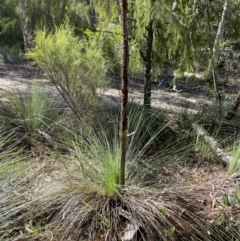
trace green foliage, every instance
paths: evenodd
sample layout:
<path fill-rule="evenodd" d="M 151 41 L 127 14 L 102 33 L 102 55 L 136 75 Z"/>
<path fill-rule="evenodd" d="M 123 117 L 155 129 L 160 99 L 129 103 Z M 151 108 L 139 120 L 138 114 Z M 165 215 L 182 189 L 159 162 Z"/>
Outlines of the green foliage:
<path fill-rule="evenodd" d="M 87 41 L 86 39 L 79 39 L 74 36 L 73 30 L 69 25 L 65 24 L 59 28 L 56 27 L 55 32 L 47 35 L 45 30 L 36 32 L 35 40 L 35 48 L 28 53 L 28 57 L 32 58 L 47 74 L 67 104 L 72 110 L 75 115 L 80 119 L 86 115 L 96 100 L 96 89 L 104 85 L 106 76 L 107 68 L 106 64 L 101 51 L 98 47 L 96 43 Z"/>
<path fill-rule="evenodd" d="M 133 104 L 129 108 L 129 124 L 127 141 L 126 166 L 126 186 L 139 186 L 144 187 L 154 185 L 158 182 L 156 172 L 166 164 L 180 157 L 186 149 L 180 148 L 176 151 L 176 140 L 172 137 L 173 131 L 164 123 L 162 113 L 157 111 L 148 111 L 144 108 Z M 82 130 L 80 136 L 77 130 L 73 142 L 70 138 L 65 144 L 69 149 L 71 154 L 72 160 L 76 161 L 79 165 L 81 176 L 84 176 L 84 182 L 79 183 L 80 186 L 87 186 L 89 191 L 98 193 L 111 195 L 118 192 L 119 178 L 120 157 L 121 153 L 120 138 L 118 131 L 118 125 L 113 121 L 113 123 L 109 123 L 107 128 L 99 126 L 89 127 L 87 126 Z M 151 156 L 147 162 L 143 161 L 147 155 Z M 167 145 L 162 149 L 158 147 L 162 145 Z M 112 117 L 113 120 L 117 120 L 117 117 Z"/>
<path fill-rule="evenodd" d="M 240 187 L 239 185 L 236 189 L 235 194 L 236 203 L 239 205 L 240 205 Z"/>
<path fill-rule="evenodd" d="M 110 137 L 105 133 L 103 129 L 98 129 L 98 133 L 93 129 L 87 129 L 82 136 L 75 135 L 75 141 L 69 142 L 70 152 L 72 160 L 79 163 L 80 170 L 80 174 L 85 180 L 77 185 L 86 187 L 90 192 L 109 195 L 113 195 L 117 190 L 117 186 L 119 183 L 119 169 L 120 151 L 119 140 L 116 132 Z"/>
<path fill-rule="evenodd" d="M 2 0 L 0 4 L 0 46 L 6 46 L 15 47 L 19 48 L 23 46 L 23 40 L 20 21 L 18 14 L 16 10 L 16 6 L 17 2 L 16 1 L 8 0 Z"/>
<path fill-rule="evenodd" d="M 24 59 L 21 53 L 15 49 L 14 48 L 10 49 L 9 47 L 0 47 L 0 64 L 1 62 L 6 63 L 21 63 L 25 60 Z"/>
<path fill-rule="evenodd" d="M 92 31 L 88 29 L 85 32 L 86 35 L 89 41 L 90 42 L 97 45 L 99 49 L 101 49 L 105 60 L 107 61 L 109 70 L 114 73 L 120 71 L 121 59 L 121 29 L 119 25 L 111 23 L 111 24 L 107 25 L 99 26 L 96 30 Z"/>
<path fill-rule="evenodd" d="M 56 129 L 57 124 L 63 119 L 64 107 L 60 99 L 55 96 L 54 93 L 44 92 L 39 85 L 35 85 L 31 88 L 29 87 L 26 94 L 18 92 L 17 94 L 12 91 L 6 92 L 9 101 L 1 102 L 0 109 L 0 118 L 3 124 L 4 128 L 15 131 L 19 139 L 24 143 L 31 146 L 35 144 L 39 140 L 44 139 L 50 141 L 51 137 L 54 133 Z"/>
<path fill-rule="evenodd" d="M 230 175 L 234 173 L 239 171 L 240 169 L 240 146 L 238 141 L 237 143 L 235 143 L 232 153 L 232 159 L 228 167 L 228 174 Z"/>
<path fill-rule="evenodd" d="M 14 134 L 14 130 L 7 130 L 3 124 L 1 127 L 0 125 L 0 184 L 1 188 L 0 197 L 1 202 L 0 203 L 0 209 L 2 213 L 2 200 L 6 192 L 14 190 L 14 187 L 19 183 L 21 178 L 23 178 L 26 173 L 26 171 L 30 165 L 24 161 L 26 161 L 26 156 L 22 154 L 22 150 L 18 148 L 17 147 L 19 143 L 22 140 L 17 138 L 15 132 Z"/>
<path fill-rule="evenodd" d="M 129 58 L 129 71 L 130 75 L 143 75 L 144 69 L 143 67 L 141 58 L 139 52 L 139 44 L 135 40 L 131 40 L 133 41 L 130 41 L 129 46 L 130 57 Z"/>
<path fill-rule="evenodd" d="M 212 165 L 213 162 L 218 160 L 218 158 L 216 154 L 209 143 L 207 142 L 202 138 L 197 137 L 195 147 L 195 152 L 198 158 L 198 161 L 201 162 L 210 163 Z"/>

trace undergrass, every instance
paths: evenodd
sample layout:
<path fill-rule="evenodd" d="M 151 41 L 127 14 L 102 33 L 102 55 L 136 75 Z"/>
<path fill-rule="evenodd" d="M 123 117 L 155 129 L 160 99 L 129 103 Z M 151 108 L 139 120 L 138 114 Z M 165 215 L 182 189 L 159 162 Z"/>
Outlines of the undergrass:
<path fill-rule="evenodd" d="M 16 64 L 23 63 L 25 61 L 23 57 L 23 54 L 21 53 L 16 49 L 12 49 L 8 47 L 4 46 L 1 46 L 0 49 L 0 63 L 12 63 Z"/>
<path fill-rule="evenodd" d="M 231 155 L 232 159 L 228 167 L 228 170 L 227 171 L 229 175 L 232 175 L 234 173 L 238 173 L 240 170 L 240 148 L 239 141 L 238 141 L 233 145 L 233 149 Z"/>
<path fill-rule="evenodd" d="M 208 218 L 205 208 L 201 203 L 201 193 L 192 191 L 192 187 L 182 184 L 163 185 L 157 173 L 168 164 L 184 161 L 189 152 L 193 152 L 195 146 L 191 141 L 194 137 L 189 140 L 189 133 L 180 136 L 176 134 L 170 124 L 165 122 L 163 114 L 154 110 L 148 111 L 134 104 L 129 110 L 129 125 L 126 176 L 126 187 L 119 186 L 120 141 L 117 115 L 111 117 L 111 122 L 104 126 L 81 122 L 77 127 L 69 120 L 57 121 L 61 137 L 52 140 L 59 150 L 65 150 L 45 159 L 25 157 L 15 149 L 17 141 L 21 141 L 32 129 L 24 129 L 22 136 L 14 129 L 6 136 L 6 129 L 0 137 L 0 145 L 4 150 L 0 167 L 0 183 L 3 188 L 0 192 L 0 240 L 23 240 L 40 241 L 51 240 L 55 241 L 76 240 L 104 240 L 108 241 L 128 240 L 124 238 L 132 232 L 135 240 L 167 241 L 172 240 L 214 240 L 218 241 L 231 240 L 237 240 L 240 236 L 237 228 L 229 226 L 227 222 L 222 222 L 218 226 L 215 219 L 223 210 L 213 207 L 216 216 Z M 49 124 L 45 125 L 46 121 L 33 122 L 33 138 L 37 138 L 34 130 L 39 129 L 48 134 L 57 130 L 51 126 L 56 122 L 51 118 Z M 15 123 L 10 128 L 18 128 L 22 122 Z M 22 118 L 20 119 L 34 120 L 34 118 Z"/>
<path fill-rule="evenodd" d="M 5 241 L 9 237 L 23 237 L 27 240 L 46 240 L 50 239 L 49 229 L 53 240 L 94 240 L 100 236 L 107 240 L 117 240 L 125 235 L 125 230 L 128 225 L 133 225 L 137 228 L 136 233 L 146 240 L 170 240 L 180 232 L 175 231 L 174 224 L 182 228 L 185 219 L 191 217 L 190 213 L 185 217 L 178 214 L 184 209 L 173 201 L 167 202 L 161 198 L 161 189 L 158 190 L 148 183 L 157 183 L 157 176 L 151 180 L 157 170 L 154 169 L 164 164 L 164 149 L 159 150 L 161 160 L 157 162 L 157 155 L 153 153 L 151 159 L 156 161 L 156 166 L 151 165 L 155 162 L 143 163 L 151 147 L 155 147 L 155 143 L 161 144 L 161 136 L 165 134 L 166 123 L 160 122 L 153 128 L 154 123 L 158 120 L 156 112 L 152 117 L 141 108 L 137 108 L 130 111 L 129 124 L 130 128 L 134 128 L 128 137 L 128 146 L 127 159 L 129 160 L 126 171 L 127 175 L 127 180 L 125 188 L 119 186 L 120 139 L 117 125 L 113 123 L 110 131 L 93 127 L 86 125 L 81 132 L 70 131 L 74 139 L 66 139 L 65 145 L 68 149 L 70 162 L 66 161 L 56 163 L 56 169 L 63 164 L 67 169 L 61 169 L 62 177 L 58 180 L 47 167 L 47 175 L 55 179 L 50 183 L 44 182 L 44 189 L 39 181 L 44 173 L 41 164 L 37 165 L 33 162 L 24 179 L 20 178 L 22 171 L 17 169 L 20 180 L 14 187 L 18 193 L 13 193 L 11 188 L 7 189 L 2 198 L 2 206 L 3 214 L 0 229 L 0 235 Z M 151 172 L 150 181 L 148 176 Z M 6 175 L 10 171 L 6 170 Z"/>
<path fill-rule="evenodd" d="M 156 112 L 147 114 L 144 109 L 137 108 L 130 110 L 129 119 L 129 129 L 127 158 L 128 162 L 126 170 L 126 187 L 119 186 L 119 175 L 120 143 L 117 123 L 113 123 L 109 131 L 84 124 L 81 131 L 72 129 L 65 141 L 65 150 L 68 150 L 68 155 L 60 157 L 60 152 L 56 161 L 48 163 L 34 158 L 27 169 L 28 160 L 19 161 L 20 165 L 16 165 L 16 177 L 19 181 L 12 187 L 7 187 L 1 198 L 0 207 L 2 215 L 0 219 L 0 239 L 5 240 L 17 239 L 32 240 L 107 240 L 111 241 L 123 240 L 131 232 L 141 240 L 195 240 L 214 240 L 208 232 L 216 232 L 211 228 L 196 214 L 199 210 L 199 204 L 193 200 L 197 197 L 189 196 L 187 188 L 178 188 L 162 186 L 157 177 L 158 168 L 163 167 L 170 159 L 174 162 L 183 156 L 184 152 L 179 150 L 179 142 L 165 139 L 168 131 L 166 123 L 162 122 Z M 150 155 L 151 148 L 155 148 L 162 144 L 167 144 L 165 148 L 157 149 Z M 4 169 L 5 176 L 11 173 L 11 169 Z M 70 135 L 75 138 L 69 139 Z"/>
<path fill-rule="evenodd" d="M 52 92 L 47 92 L 42 89 L 40 85 L 35 84 L 27 89 L 26 93 L 17 92 L 11 91 L 6 91 L 7 101 L 0 102 L 0 119 L 2 122 L 5 129 L 14 130 L 18 138 L 24 145 L 33 146 L 39 141 L 50 143 L 52 138 L 57 132 L 57 126 L 67 117 L 63 102 Z"/>

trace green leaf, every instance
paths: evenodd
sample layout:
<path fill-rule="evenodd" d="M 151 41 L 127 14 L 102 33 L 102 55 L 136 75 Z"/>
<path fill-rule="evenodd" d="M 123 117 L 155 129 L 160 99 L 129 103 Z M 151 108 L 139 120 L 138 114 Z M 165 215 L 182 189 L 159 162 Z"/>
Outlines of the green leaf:
<path fill-rule="evenodd" d="M 236 189 L 235 193 L 235 197 L 238 204 L 240 204 L 240 187 L 239 185 Z"/>
<path fill-rule="evenodd" d="M 230 196 L 226 194 L 223 196 L 223 201 L 225 205 L 230 206 L 231 206 L 232 202 Z"/>
<path fill-rule="evenodd" d="M 160 211 L 163 215 L 167 215 L 167 209 L 165 207 L 161 207 L 160 210 Z"/>

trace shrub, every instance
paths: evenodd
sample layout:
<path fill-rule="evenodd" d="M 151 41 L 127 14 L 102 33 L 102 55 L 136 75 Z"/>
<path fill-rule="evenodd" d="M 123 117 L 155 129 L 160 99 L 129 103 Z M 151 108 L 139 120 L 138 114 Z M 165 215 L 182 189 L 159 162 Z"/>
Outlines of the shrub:
<path fill-rule="evenodd" d="M 73 29 L 68 25 L 66 24 L 58 28 L 56 27 L 55 32 L 51 34 L 47 34 L 46 30 L 40 30 L 36 32 L 34 43 L 35 43 L 35 47 L 28 53 L 28 57 L 32 58 L 46 73 L 70 108 L 79 119 L 83 118 L 87 113 L 96 100 L 96 89 L 104 84 L 107 67 L 101 51 L 94 42 L 89 42 L 85 39 L 79 39 L 74 36 Z"/>

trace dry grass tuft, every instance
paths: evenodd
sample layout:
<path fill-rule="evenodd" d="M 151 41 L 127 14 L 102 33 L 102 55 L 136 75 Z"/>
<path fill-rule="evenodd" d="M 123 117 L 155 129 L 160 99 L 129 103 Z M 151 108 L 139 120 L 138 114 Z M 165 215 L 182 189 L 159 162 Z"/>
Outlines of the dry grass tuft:
<path fill-rule="evenodd" d="M 190 185 L 168 188 L 159 190 L 130 187 L 123 189 L 118 189 L 118 192 L 112 195 L 106 195 L 95 192 L 93 188 L 86 186 L 86 182 L 80 177 L 72 177 L 71 170 L 75 169 L 73 165 L 66 171 L 61 163 L 56 162 L 54 167 L 46 171 L 46 166 L 35 170 L 35 175 L 31 174 L 20 183 L 13 188 L 5 193 L 0 203 L 1 216 L 0 229 L 0 237 L 4 240 L 74 240 L 112 240 L 123 240 L 129 234 L 134 233 L 132 240 L 204 240 L 225 240 L 230 234 L 237 235 L 233 222 L 226 217 L 235 217 L 239 211 L 236 205 L 230 207 L 223 203 L 222 193 L 216 185 L 219 181 L 194 186 Z M 221 180 L 226 180 L 221 185 L 230 185 L 231 181 L 223 178 Z M 231 232 L 225 231 L 234 228 Z"/>

